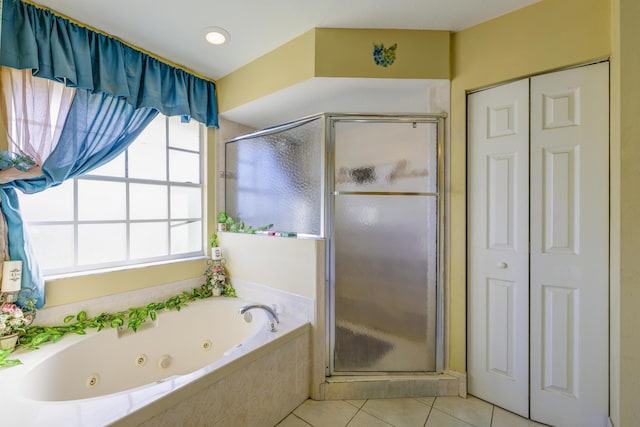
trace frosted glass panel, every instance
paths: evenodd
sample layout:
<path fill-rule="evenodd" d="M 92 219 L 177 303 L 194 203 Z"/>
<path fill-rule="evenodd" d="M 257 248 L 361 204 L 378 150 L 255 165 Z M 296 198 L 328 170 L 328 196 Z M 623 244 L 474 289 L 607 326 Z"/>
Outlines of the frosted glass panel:
<path fill-rule="evenodd" d="M 165 116 L 158 115 L 142 132 L 128 149 L 128 177 L 133 178 L 162 180 L 166 180 L 166 123 Z"/>
<path fill-rule="evenodd" d="M 40 263 L 40 267 L 45 270 L 69 267 L 74 266 L 74 230 L 73 225 L 30 225 L 29 230 L 30 238 L 36 255 Z"/>
<path fill-rule="evenodd" d="M 437 198 L 426 196 L 392 196 L 342 195 L 335 198 L 335 351 L 336 355 L 335 366 L 336 371 L 435 371 L 435 340 L 437 261 Z"/>
<path fill-rule="evenodd" d="M 171 218 L 174 219 L 199 218 L 202 211 L 202 205 L 201 188 L 173 186 L 171 188 Z"/>
<path fill-rule="evenodd" d="M 93 224 L 91 225 L 78 225 L 78 255 L 79 263 L 88 265 L 93 264 L 123 261 L 126 253 L 126 228 L 125 224 Z"/>
<path fill-rule="evenodd" d="M 181 222 L 173 222 L 171 225 L 171 254 L 177 254 L 197 252 L 201 252 L 203 243 L 202 240 L 202 221 L 183 221 Z"/>
<path fill-rule="evenodd" d="M 20 201 L 20 205 L 24 218 L 29 218 L 29 221 L 73 221 L 73 181 L 69 180 L 58 186 L 51 187 L 44 191 L 37 193 L 29 194 L 25 194 L 20 191 L 17 192 Z M 47 206 L 47 209 L 41 209 L 42 206 Z"/>
<path fill-rule="evenodd" d="M 340 142 L 335 145 L 335 191 L 394 192 L 437 192 L 437 123 L 387 122 L 355 122 L 337 121 L 335 127 L 335 139 Z"/>
<path fill-rule="evenodd" d="M 172 116 L 168 118 L 169 122 L 169 146 L 194 151 L 199 151 L 199 134 L 200 124 L 194 120 L 192 120 L 188 123 L 182 123 L 180 116 Z"/>
<path fill-rule="evenodd" d="M 226 144 L 226 210 L 231 216 L 240 218 L 250 225 L 255 226 L 274 224 L 274 230 L 317 235 L 321 233 L 322 193 L 322 120 L 318 119 L 282 131 L 260 136 L 249 136 Z"/>
<path fill-rule="evenodd" d="M 126 217 L 126 185 L 122 183 L 101 181 L 85 180 L 78 179 L 77 183 L 78 187 L 78 217 L 80 221 L 91 220 L 124 220 Z"/>
<path fill-rule="evenodd" d="M 130 218 L 134 220 L 141 219 L 168 219 L 168 189 L 166 185 L 136 184 L 130 184 Z"/>
<path fill-rule="evenodd" d="M 169 150 L 170 167 L 169 174 L 169 180 L 175 182 L 179 182 L 200 183 L 200 157 L 199 153 L 193 153 L 174 150 Z"/>
<path fill-rule="evenodd" d="M 130 225 L 130 258 L 134 259 L 139 258 L 149 258 L 168 255 L 168 223 L 163 222 L 157 223 L 135 223 Z"/>

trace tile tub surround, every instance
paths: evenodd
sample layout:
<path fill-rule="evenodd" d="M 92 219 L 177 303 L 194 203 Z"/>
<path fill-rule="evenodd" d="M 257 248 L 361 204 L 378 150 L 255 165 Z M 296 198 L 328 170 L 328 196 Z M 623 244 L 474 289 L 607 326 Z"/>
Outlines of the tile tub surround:
<path fill-rule="evenodd" d="M 111 425 L 114 426 L 170 427 L 177 426 L 262 426 L 269 427 L 274 426 L 309 396 L 310 378 L 310 333 L 308 327 L 302 332 L 290 337 L 286 342 L 279 342 L 274 348 L 266 347 L 249 363 L 228 373 L 217 382 L 201 387 L 194 386 L 183 396 L 169 396 L 181 399 L 174 403 L 169 399 L 161 399 L 133 415 Z"/>
<path fill-rule="evenodd" d="M 311 298 L 267 286 L 262 284 L 244 280 L 232 278 L 232 283 L 240 297 L 254 301 L 262 301 L 266 304 L 277 308 L 278 312 L 311 322 L 311 383 L 310 396 L 315 399 L 323 399 L 322 388 L 325 381 L 325 327 L 324 304 L 324 291 L 316 291 L 317 298 Z"/>
<path fill-rule="evenodd" d="M 275 307 L 278 313 L 295 317 L 315 324 L 315 301 L 314 299 L 277 289 L 258 283 L 237 279 L 231 278 L 231 282 L 238 296 L 244 299 L 252 301 L 258 301 L 269 306 Z"/>

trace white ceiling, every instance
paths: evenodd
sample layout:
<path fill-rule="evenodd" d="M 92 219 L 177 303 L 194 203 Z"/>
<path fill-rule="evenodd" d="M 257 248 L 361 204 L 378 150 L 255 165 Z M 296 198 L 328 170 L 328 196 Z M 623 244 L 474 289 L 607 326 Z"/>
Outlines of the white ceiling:
<path fill-rule="evenodd" d="M 35 2 L 141 48 L 212 79 L 218 79 L 315 27 L 344 28 L 387 28 L 444 30 L 458 31 L 533 3 L 540 0 L 234 0 L 34 0 Z M 210 45 L 204 39 L 205 28 L 212 26 L 222 27 L 230 33 L 230 42 L 221 46 Z M 319 106 L 312 111 L 346 111 L 339 105 L 327 110 Z M 308 105 L 314 98 L 305 98 Z M 327 87 L 325 81 L 320 87 Z M 256 125 L 245 121 L 244 124 Z"/>

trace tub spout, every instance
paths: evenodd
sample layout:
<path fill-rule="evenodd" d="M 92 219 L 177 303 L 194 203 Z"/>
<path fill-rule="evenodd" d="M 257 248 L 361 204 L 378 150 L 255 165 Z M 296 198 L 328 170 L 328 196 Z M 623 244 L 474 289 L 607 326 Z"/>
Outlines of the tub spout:
<path fill-rule="evenodd" d="M 270 307 L 266 305 L 260 304 L 250 304 L 252 305 L 247 305 L 240 308 L 239 314 L 245 314 L 249 310 L 257 308 L 257 309 L 261 309 L 266 311 L 269 319 L 269 328 L 271 332 L 275 332 L 277 329 L 277 324 L 279 324 L 279 318 L 275 310 Z"/>

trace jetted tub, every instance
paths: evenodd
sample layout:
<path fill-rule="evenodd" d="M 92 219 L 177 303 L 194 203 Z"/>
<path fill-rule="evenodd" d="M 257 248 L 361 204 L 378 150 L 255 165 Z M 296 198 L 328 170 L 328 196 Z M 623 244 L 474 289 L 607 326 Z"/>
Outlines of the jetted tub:
<path fill-rule="evenodd" d="M 306 321 L 281 314 L 277 332 L 269 332 L 267 313 L 260 309 L 251 309 L 248 316 L 237 313 L 247 301 L 225 298 L 211 298 L 193 303 L 179 311 L 160 312 L 155 322 L 142 326 L 137 333 L 109 329 L 80 336 L 65 336 L 59 343 L 43 345 L 41 349 L 31 352 L 16 351 L 11 357 L 19 358 L 24 365 L 0 370 L 0 400 L 3 411 L 2 425 L 21 426 L 72 426 L 137 425 L 148 421 L 152 425 L 169 416 L 179 420 L 191 419 L 195 423 L 207 425 L 245 420 L 253 415 L 243 411 L 224 410 L 223 397 L 229 398 L 230 384 L 238 382 L 232 377 L 241 371 L 244 383 L 251 367 L 258 368 L 254 375 L 263 375 L 265 369 L 276 373 L 270 379 L 277 380 L 277 371 L 285 366 L 269 366 L 280 362 L 271 357 L 276 351 L 279 359 L 290 357 L 295 369 L 293 381 L 301 380 L 299 384 L 287 384 L 297 391 L 274 405 L 285 406 L 275 411 L 271 421 L 256 413 L 256 420 L 272 423 L 308 396 L 308 366 L 299 364 L 300 358 L 309 359 L 309 326 Z M 255 380 L 251 390 L 237 390 L 239 400 L 248 393 L 265 394 L 273 390 L 255 390 Z M 274 383 L 263 383 L 263 387 L 272 388 Z M 202 404 L 217 410 L 207 412 Z M 197 399 L 192 402 L 193 408 L 189 409 L 189 398 Z M 208 393 L 205 402 L 201 402 L 204 393 Z M 194 421 L 194 410 L 199 420 Z"/>

